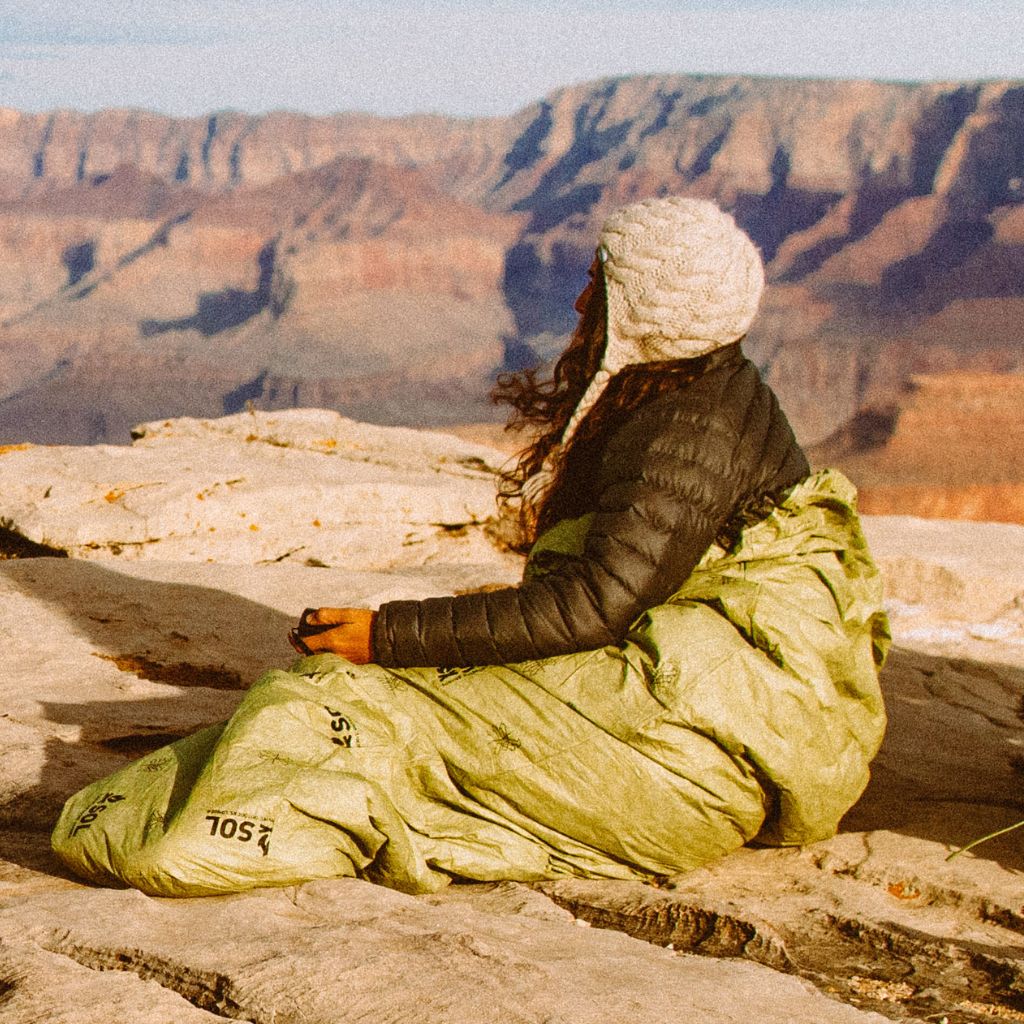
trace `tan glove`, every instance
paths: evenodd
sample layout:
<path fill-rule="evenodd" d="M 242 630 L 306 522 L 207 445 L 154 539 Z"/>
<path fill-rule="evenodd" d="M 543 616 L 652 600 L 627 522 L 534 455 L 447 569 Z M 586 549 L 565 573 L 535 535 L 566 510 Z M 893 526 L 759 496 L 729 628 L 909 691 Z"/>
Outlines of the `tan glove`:
<path fill-rule="evenodd" d="M 298 653 L 306 655 L 325 653 L 335 653 L 355 664 L 366 664 L 372 660 L 372 630 L 376 612 L 367 609 L 353 608 L 333 608 L 326 607 L 315 609 L 307 608 L 301 616 L 298 626 L 289 632 L 289 641 Z"/>

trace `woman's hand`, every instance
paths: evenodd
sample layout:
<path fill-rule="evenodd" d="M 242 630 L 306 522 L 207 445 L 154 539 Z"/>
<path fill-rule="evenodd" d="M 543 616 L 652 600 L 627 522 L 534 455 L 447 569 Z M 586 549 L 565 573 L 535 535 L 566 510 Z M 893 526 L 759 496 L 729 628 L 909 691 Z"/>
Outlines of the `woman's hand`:
<path fill-rule="evenodd" d="M 289 640 L 297 652 L 306 655 L 324 653 L 335 653 L 355 664 L 366 664 L 372 660 L 372 630 L 375 613 L 369 609 L 324 607 L 304 610 L 297 627 L 290 631 Z"/>

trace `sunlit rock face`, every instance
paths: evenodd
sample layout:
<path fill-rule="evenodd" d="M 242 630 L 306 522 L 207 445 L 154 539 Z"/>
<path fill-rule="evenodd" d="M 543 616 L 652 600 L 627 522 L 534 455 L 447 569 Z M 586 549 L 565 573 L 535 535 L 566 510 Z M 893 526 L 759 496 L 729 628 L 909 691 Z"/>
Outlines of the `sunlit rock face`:
<path fill-rule="evenodd" d="M 911 374 L 960 371 L 1021 372 L 1020 326 L 1024 304 L 1024 85 L 1004 82 L 907 84 L 692 76 L 651 76 L 602 81 L 561 90 L 510 117 L 479 119 L 220 114 L 199 119 L 174 119 L 133 111 L 0 116 L 0 440 L 126 442 L 131 423 L 167 415 L 219 415 L 246 407 L 326 406 L 377 423 L 435 424 L 494 419 L 485 396 L 496 372 L 551 358 L 575 320 L 572 308 L 604 216 L 621 203 L 666 192 L 708 197 L 731 209 L 765 254 L 771 285 L 746 347 L 776 387 L 804 442 L 821 442 L 866 409 L 894 401 Z"/>
<path fill-rule="evenodd" d="M 113 1019 L 152 1024 L 369 1020 L 477 1024 L 514 1002 L 515 1021 L 727 1022 L 881 1024 L 890 1019 L 1014 1019 L 1023 978 L 1020 951 L 1024 866 L 1019 797 L 1024 677 L 1024 526 L 930 521 L 904 516 L 864 517 L 865 534 L 883 573 L 895 644 L 881 675 L 890 725 L 866 790 L 833 837 L 803 848 L 744 848 L 707 867 L 647 884 L 570 878 L 544 883 L 455 884 L 428 897 L 411 896 L 347 877 L 223 897 L 163 900 L 76 880 L 53 856 L 48 838 L 64 801 L 78 789 L 177 739 L 231 716 L 254 679 L 295 660 L 286 633 L 306 605 L 366 606 L 514 582 L 522 563 L 490 541 L 498 451 L 441 434 L 357 423 L 328 410 L 292 410 L 145 423 L 132 445 L 0 447 L 0 1018 L 6 1024 L 108 1024 Z M 974 839 L 1003 833 L 950 861 L 949 855 Z"/>
<path fill-rule="evenodd" d="M 821 465 L 840 464 L 860 486 L 860 510 L 875 514 L 905 514 L 935 518 L 955 518 L 1024 524 L 1024 375 L 961 372 L 913 375 L 893 399 L 862 409 L 849 423 L 809 452 L 812 462 Z"/>
<path fill-rule="evenodd" d="M 0 552 L 64 554 L 73 558 L 299 565 L 360 570 L 405 570 L 430 565 L 452 566 L 456 581 L 474 565 L 487 583 L 517 578 L 521 561 L 497 544 L 496 472 L 505 460 L 503 453 L 449 435 L 359 423 L 328 410 L 291 410 L 278 413 L 244 413 L 215 420 L 170 420 L 137 426 L 131 447 L 102 445 L 84 447 L 23 445 L 0 448 L 5 493 L 0 501 Z"/>

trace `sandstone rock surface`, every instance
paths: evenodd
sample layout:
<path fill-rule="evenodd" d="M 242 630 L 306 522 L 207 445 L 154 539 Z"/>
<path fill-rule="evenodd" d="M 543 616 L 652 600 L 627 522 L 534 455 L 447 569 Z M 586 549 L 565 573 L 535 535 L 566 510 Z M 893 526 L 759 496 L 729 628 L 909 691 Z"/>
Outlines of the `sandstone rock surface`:
<path fill-rule="evenodd" d="M 343 566 L 351 570 L 400 568 L 441 561 L 479 562 L 507 575 L 519 563 L 501 554 L 485 535 L 485 526 L 497 516 L 493 473 L 508 459 L 503 453 L 446 435 L 360 424 L 327 410 L 294 410 L 278 413 L 244 413 L 211 421 L 179 420 L 141 425 L 132 447 L 98 446 L 85 448 L 20 446 L 0 450 L 5 488 L 0 523 L 9 538 L 79 558 L 167 559 L 258 564 L 293 562 L 314 566 Z"/>
<path fill-rule="evenodd" d="M 525 1022 L 818 1021 L 946 1020 L 950 1024 L 1024 1019 L 1024 830 L 1007 833 L 949 861 L 948 855 L 975 838 L 1024 818 L 1019 776 L 1024 750 L 1024 527 L 869 516 L 865 529 L 886 576 L 896 646 L 882 677 L 891 723 L 869 787 L 834 839 L 795 850 L 745 849 L 708 868 L 664 880 L 663 886 L 567 880 L 543 885 L 458 885 L 431 897 L 410 897 L 354 880 L 327 881 L 224 898 L 157 901 L 133 891 L 92 888 L 67 875 L 49 853 L 48 832 L 63 800 L 77 788 L 135 757 L 230 714 L 245 687 L 264 670 L 291 662 L 285 632 L 303 606 L 421 597 L 514 577 L 515 563 L 496 551 L 488 560 L 446 530 L 428 563 L 409 561 L 397 531 L 375 549 L 380 568 L 310 567 L 300 558 L 269 562 L 239 541 L 227 561 L 114 555 L 104 547 L 111 521 L 102 510 L 77 537 L 98 539 L 88 558 L 22 557 L 0 562 L 0 1018 L 11 1024 L 105 1024 L 113 1019 L 172 1024 L 229 1018 L 269 1024 L 368 1019 L 468 1024 L 497 1018 Z M 256 417 L 263 441 L 245 442 L 248 416 L 149 427 L 136 447 L 114 450 L 123 460 L 144 457 L 176 471 L 186 450 L 197 467 L 221 444 L 234 446 L 241 472 L 265 458 L 262 448 L 302 458 L 304 480 L 289 484 L 296 502 L 342 467 L 364 466 L 366 486 L 416 472 L 458 493 L 485 470 L 458 462 L 468 450 L 487 463 L 491 456 L 452 440 L 391 430 L 363 433 L 365 460 L 318 451 L 327 424 L 321 414 Z M 123 466 L 109 451 L 50 450 L 48 465 L 95 487 L 110 486 L 96 468 Z M 363 428 L 332 419 L 339 447 Z"/>

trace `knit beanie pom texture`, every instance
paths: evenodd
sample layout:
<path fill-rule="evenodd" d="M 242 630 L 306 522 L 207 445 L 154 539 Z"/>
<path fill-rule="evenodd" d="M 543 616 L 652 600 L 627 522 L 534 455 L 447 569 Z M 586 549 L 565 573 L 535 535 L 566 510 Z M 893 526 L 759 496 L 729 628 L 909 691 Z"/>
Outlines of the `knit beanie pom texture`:
<path fill-rule="evenodd" d="M 600 236 L 608 313 L 608 336 L 603 367 L 612 373 L 634 363 L 700 356 L 737 340 L 747 331 L 756 314 L 765 282 L 762 260 L 752 241 L 736 224 L 733 218 L 710 201 L 677 196 L 644 200 L 618 209 L 606 220 Z"/>
<path fill-rule="evenodd" d="M 600 235 L 598 249 L 607 298 L 607 338 L 601 364 L 572 413 L 560 440 L 536 475 L 524 484 L 524 493 L 539 494 L 551 483 L 559 450 L 564 449 L 613 376 L 629 365 L 701 356 L 741 339 L 754 319 L 764 287 L 764 268 L 758 249 L 730 216 L 710 201 L 677 196 L 644 200 L 618 209 L 607 218 Z"/>

